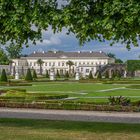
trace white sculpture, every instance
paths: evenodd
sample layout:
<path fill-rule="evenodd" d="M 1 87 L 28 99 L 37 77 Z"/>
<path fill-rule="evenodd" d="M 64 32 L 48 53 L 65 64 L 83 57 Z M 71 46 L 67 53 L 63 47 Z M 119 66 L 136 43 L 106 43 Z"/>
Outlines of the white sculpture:
<path fill-rule="evenodd" d="M 79 68 L 76 68 L 76 71 L 75 80 L 79 80 L 80 79 Z"/>
<path fill-rule="evenodd" d="M 124 78 L 128 77 L 127 76 L 127 72 L 125 70 L 124 72 Z"/>
<path fill-rule="evenodd" d="M 51 68 L 50 71 L 50 79 L 51 81 L 55 80 L 55 77 L 54 68 Z"/>
<path fill-rule="evenodd" d="M 18 80 L 19 78 L 18 68 L 16 68 L 15 79 Z"/>

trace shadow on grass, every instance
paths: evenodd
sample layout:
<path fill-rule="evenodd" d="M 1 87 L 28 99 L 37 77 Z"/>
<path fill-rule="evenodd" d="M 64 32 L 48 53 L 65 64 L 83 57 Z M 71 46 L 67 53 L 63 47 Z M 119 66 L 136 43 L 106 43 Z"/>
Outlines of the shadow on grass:
<path fill-rule="evenodd" d="M 106 123 L 88 122 L 84 122 L 66 121 L 56 121 L 44 120 L 40 120 L 22 119 L 8 119 L 2 118 L 4 119 L 0 119 L 0 127 L 20 127 L 18 128 L 26 127 L 30 127 L 32 129 L 53 129 L 60 130 L 77 131 L 81 131 L 98 132 L 115 132 L 122 133 L 127 132 L 140 133 L 140 124 L 129 124 L 111 123 Z"/>

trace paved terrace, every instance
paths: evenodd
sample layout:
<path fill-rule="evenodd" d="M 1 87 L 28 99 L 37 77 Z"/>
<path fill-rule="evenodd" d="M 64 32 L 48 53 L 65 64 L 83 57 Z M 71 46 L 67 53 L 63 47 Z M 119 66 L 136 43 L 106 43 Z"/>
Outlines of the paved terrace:
<path fill-rule="evenodd" d="M 105 112 L 87 111 L 77 111 L 59 110 L 50 110 L 32 109 L 18 109 L 4 108 L 0 108 L 0 118 L 22 118 L 35 119 L 39 119 L 56 120 L 62 120 L 79 121 L 96 122 L 107 122 L 124 123 L 139 123 L 140 125 L 140 113 L 134 113 L 116 112 Z"/>

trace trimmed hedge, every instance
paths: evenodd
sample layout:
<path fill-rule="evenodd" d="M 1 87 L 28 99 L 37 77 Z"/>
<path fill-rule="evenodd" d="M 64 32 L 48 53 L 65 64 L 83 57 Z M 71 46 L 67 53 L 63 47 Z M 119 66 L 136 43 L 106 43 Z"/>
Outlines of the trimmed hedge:
<path fill-rule="evenodd" d="M 25 100 L 34 101 L 39 101 L 37 100 L 43 101 L 48 100 L 61 99 L 68 98 L 68 95 L 54 95 L 46 96 L 48 95 L 41 96 L 43 95 L 39 96 L 36 96 L 34 93 L 34 96 L 27 93 L 26 95 L 21 96 L 0 96 L 1 101 L 2 100 L 6 100 L 9 101 L 7 100 L 12 101 L 27 101 Z M 14 93 L 12 94 L 14 95 Z"/>
<path fill-rule="evenodd" d="M 46 102 L 42 103 L 19 103 L 9 102 L 1 101 L 0 103 L 0 107 L 4 107 L 17 108 L 28 108 L 45 109 L 53 109 L 70 110 L 81 110 L 98 111 L 109 111 L 126 112 L 140 112 L 140 107 L 136 106 L 121 106 L 117 105 L 119 106 L 104 105 L 100 105 L 84 104 L 78 104 L 62 103 L 44 103 Z"/>
<path fill-rule="evenodd" d="M 130 71 L 134 72 L 136 70 L 140 70 L 140 60 L 127 60 L 127 70 Z"/>
<path fill-rule="evenodd" d="M 140 85 L 131 85 L 129 86 L 125 87 L 127 88 L 136 89 L 140 89 Z"/>

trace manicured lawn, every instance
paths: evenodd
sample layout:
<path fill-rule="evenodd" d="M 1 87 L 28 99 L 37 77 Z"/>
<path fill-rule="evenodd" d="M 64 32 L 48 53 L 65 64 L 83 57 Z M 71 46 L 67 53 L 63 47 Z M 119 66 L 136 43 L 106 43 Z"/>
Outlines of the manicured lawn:
<path fill-rule="evenodd" d="M 39 120 L 19 119 L 0 119 L 0 140 L 113 140 L 111 139 L 118 140 L 139 140 L 140 136 L 140 125 L 138 124 L 125 124 L 107 123 L 103 123 L 85 122 L 81 122 L 61 121 L 57 121 Z"/>
<path fill-rule="evenodd" d="M 80 99 L 78 100 L 93 101 L 97 102 L 104 101 L 109 101 L 105 98 L 107 98 L 110 96 L 129 96 L 133 98 L 130 100 L 140 100 L 140 94 L 140 89 L 132 89 L 124 88 L 128 86 L 129 85 L 121 84 L 112 84 L 88 83 L 82 83 L 60 82 L 52 82 L 50 83 L 33 83 L 33 86 L 25 87 L 29 92 L 44 92 L 48 94 L 67 94 L 71 97 L 77 97 Z M 95 99 L 89 97 L 104 97 L 104 99 L 97 98 Z M 139 97 L 133 97 L 135 96 L 139 96 Z"/>
<path fill-rule="evenodd" d="M 69 82 L 34 82 L 32 86 L 15 87 L 18 88 L 23 88 L 27 90 L 27 92 L 38 93 L 44 93 L 49 95 L 54 94 L 66 94 L 70 96 L 68 97 L 75 97 L 79 98 L 77 100 L 85 101 L 102 102 L 107 102 L 108 100 L 107 98 L 110 96 L 126 96 L 132 99 L 130 100 L 133 101 L 140 100 L 140 89 L 135 89 L 127 88 L 129 84 L 110 84 L 92 83 L 87 83 Z"/>

